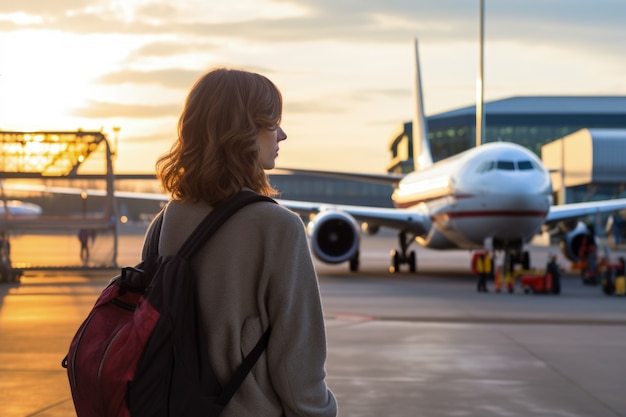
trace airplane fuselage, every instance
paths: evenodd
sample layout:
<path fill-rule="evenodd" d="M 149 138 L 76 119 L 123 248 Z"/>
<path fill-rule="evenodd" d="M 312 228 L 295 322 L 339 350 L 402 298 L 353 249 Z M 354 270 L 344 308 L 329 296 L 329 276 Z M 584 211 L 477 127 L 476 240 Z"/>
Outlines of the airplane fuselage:
<path fill-rule="evenodd" d="M 509 143 L 490 143 L 472 149 L 422 170 L 409 174 L 401 181 L 392 198 L 396 207 L 414 209 L 422 213 L 427 213 L 431 221 L 431 227 L 427 234 L 416 236 L 417 242 L 423 246 L 440 249 L 453 248 L 481 248 L 489 239 L 495 248 L 511 244 L 519 245 L 530 240 L 537 232 L 545 221 L 551 202 L 552 189 L 549 174 L 540 160 L 530 151 L 518 145 Z"/>
<path fill-rule="evenodd" d="M 35 204 L 21 201 L 17 200 L 5 200 L 0 202 L 0 218 L 4 218 L 9 217 L 15 219 L 31 219 L 38 218 L 42 213 L 42 208 Z"/>

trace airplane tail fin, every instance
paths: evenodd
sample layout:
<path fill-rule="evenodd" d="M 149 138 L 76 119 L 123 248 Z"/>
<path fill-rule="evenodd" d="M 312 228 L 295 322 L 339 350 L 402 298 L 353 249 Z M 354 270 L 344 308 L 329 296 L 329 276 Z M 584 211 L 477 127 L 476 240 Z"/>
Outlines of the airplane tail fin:
<path fill-rule="evenodd" d="M 414 118 L 412 124 L 412 139 L 414 168 L 415 172 L 433 164 L 430 146 L 428 139 L 427 123 L 424 112 L 422 92 L 421 74 L 419 62 L 418 45 L 417 39 L 414 40 L 415 50 L 415 69 L 414 90 L 413 88 L 415 109 Z"/>

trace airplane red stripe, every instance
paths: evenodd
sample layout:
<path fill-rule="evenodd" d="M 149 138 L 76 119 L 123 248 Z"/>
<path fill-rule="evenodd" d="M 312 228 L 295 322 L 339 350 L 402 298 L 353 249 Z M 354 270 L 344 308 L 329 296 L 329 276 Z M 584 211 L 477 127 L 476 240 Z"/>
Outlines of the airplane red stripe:
<path fill-rule="evenodd" d="M 449 196 L 448 194 L 442 194 L 440 195 L 415 201 L 400 202 L 394 201 L 394 206 L 397 208 L 408 208 L 416 205 L 419 203 L 432 201 L 440 199 Z M 456 199 L 461 199 L 472 198 L 476 196 L 473 194 L 455 194 L 453 197 Z"/>
<path fill-rule="evenodd" d="M 443 217 L 452 218 L 460 218 L 483 217 L 544 217 L 548 214 L 544 211 L 525 211 L 503 210 L 500 211 L 478 211 L 458 212 L 454 212 L 438 214 L 433 216 L 433 218 Z"/>

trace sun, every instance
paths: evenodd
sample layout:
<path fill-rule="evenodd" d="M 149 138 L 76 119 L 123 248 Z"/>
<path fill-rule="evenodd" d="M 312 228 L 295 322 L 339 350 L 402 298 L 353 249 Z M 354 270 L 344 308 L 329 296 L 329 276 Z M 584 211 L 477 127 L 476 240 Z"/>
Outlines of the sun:
<path fill-rule="evenodd" d="M 125 51 L 115 47 L 121 43 L 99 35 L 79 35 L 46 30 L 21 30 L 0 34 L 0 53 L 2 57 L 0 64 L 0 130 L 71 130 L 79 128 L 94 129 L 93 122 L 73 116 L 73 111 L 94 97 L 97 86 L 92 83 L 96 78 L 110 69 Z"/>
<path fill-rule="evenodd" d="M 3 54 L 5 58 L 2 63 L 0 82 L 0 128 L 15 130 L 32 130 L 61 128 L 70 116 L 70 109 L 83 100 L 83 95 L 87 86 L 89 75 L 80 53 L 77 54 L 68 36 L 56 32 L 40 31 L 18 31 L 3 36 Z M 76 126 L 67 126 L 63 130 Z"/>

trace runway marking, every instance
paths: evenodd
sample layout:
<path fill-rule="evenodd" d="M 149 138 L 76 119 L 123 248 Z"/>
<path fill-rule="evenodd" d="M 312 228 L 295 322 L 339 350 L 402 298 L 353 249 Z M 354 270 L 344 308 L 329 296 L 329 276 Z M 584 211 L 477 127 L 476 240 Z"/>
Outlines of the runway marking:
<path fill-rule="evenodd" d="M 355 377 L 343 376 L 337 376 L 330 375 L 326 376 L 327 381 L 328 380 L 342 381 L 373 382 L 398 382 L 402 383 L 419 382 L 426 382 L 429 378 L 421 377 L 405 377 L 393 376 L 389 377 L 367 376 L 359 376 Z"/>
<path fill-rule="evenodd" d="M 347 313 L 327 313 L 325 316 L 327 320 L 334 320 L 352 322 L 368 322 L 373 321 L 390 322 L 431 323 L 472 324 L 503 324 L 526 325 L 574 325 L 579 326 L 596 325 L 619 326 L 626 326 L 626 319 L 614 319 L 600 318 L 596 319 L 590 318 L 586 319 L 580 318 L 543 318 L 521 317 L 423 317 L 417 316 L 413 317 L 409 316 L 375 316 Z"/>
<path fill-rule="evenodd" d="M 352 313 L 331 313 L 326 315 L 326 320 L 334 320 L 352 322 L 365 322 L 377 320 L 375 318 L 369 315 Z"/>

